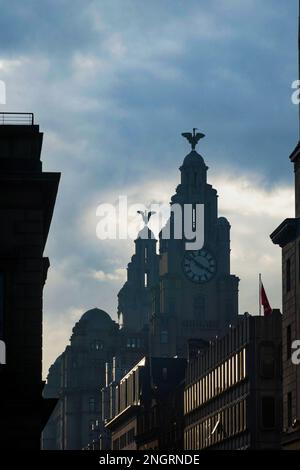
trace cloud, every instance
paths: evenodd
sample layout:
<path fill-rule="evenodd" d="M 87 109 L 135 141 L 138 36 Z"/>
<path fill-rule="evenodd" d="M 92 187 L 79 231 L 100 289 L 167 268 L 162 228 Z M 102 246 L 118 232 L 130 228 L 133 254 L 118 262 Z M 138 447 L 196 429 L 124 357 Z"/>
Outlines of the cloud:
<path fill-rule="evenodd" d="M 125 282 L 126 280 L 126 270 L 121 268 L 118 269 L 117 269 L 112 273 L 105 273 L 105 272 L 101 270 L 92 272 L 92 277 L 100 281 L 121 281 Z"/>
<path fill-rule="evenodd" d="M 120 194 L 128 194 L 131 201 L 147 202 L 162 201 L 168 203 L 178 181 L 177 170 L 189 149 L 179 133 L 198 126 L 207 136 L 198 147 L 210 168 L 210 176 L 220 194 L 219 206 L 232 223 L 232 267 L 241 277 L 241 310 L 256 310 L 256 278 L 259 271 L 263 273 L 267 290 L 274 304 L 280 304 L 280 250 L 269 243 L 269 232 L 292 211 L 293 204 L 287 203 L 292 185 L 292 171 L 288 156 L 298 138 L 298 110 L 291 102 L 291 84 L 297 77 L 297 1 L 279 2 L 275 0 L 194 0 L 174 0 L 143 2 L 139 0 L 44 0 L 29 0 L 25 2 L 2 2 L 0 21 L 0 79 L 6 83 L 7 105 L 0 105 L 0 111 L 33 111 L 37 122 L 45 134 L 42 157 L 45 170 L 62 172 L 62 179 L 46 250 L 51 262 L 44 303 L 45 331 L 44 342 L 45 370 L 68 339 L 74 319 L 71 312 L 81 312 L 97 304 L 115 317 L 116 296 L 122 281 L 108 276 L 118 277 L 118 270 L 124 268 L 132 255 L 132 240 L 99 242 L 95 234 L 97 204 L 114 201 Z M 54 340 L 55 324 L 59 327 L 60 342 Z M 94 278 L 90 273 L 101 273 L 102 280 Z"/>

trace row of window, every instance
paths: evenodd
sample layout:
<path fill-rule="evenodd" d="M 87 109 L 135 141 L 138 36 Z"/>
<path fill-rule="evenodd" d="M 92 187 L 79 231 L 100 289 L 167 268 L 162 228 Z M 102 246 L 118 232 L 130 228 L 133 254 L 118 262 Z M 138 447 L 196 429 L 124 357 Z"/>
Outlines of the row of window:
<path fill-rule="evenodd" d="M 200 374 L 203 374 L 205 370 L 209 370 L 217 364 L 221 363 L 225 358 L 244 347 L 249 338 L 249 320 L 243 317 L 243 320 L 239 321 L 235 327 L 230 328 L 229 333 L 224 336 L 213 341 L 207 351 L 203 354 L 198 355 L 194 360 L 189 363 L 187 370 L 187 382 L 192 382 L 198 378 Z M 182 326 L 188 326 L 184 321 Z"/>
<path fill-rule="evenodd" d="M 214 398 L 242 380 L 246 378 L 246 350 L 244 348 L 212 371 L 185 390 L 184 397 L 184 412 L 186 414 L 201 406 L 210 399 Z"/>
<path fill-rule="evenodd" d="M 195 450 L 204 449 L 220 442 L 225 439 L 245 431 L 247 426 L 246 419 L 246 400 L 244 399 L 235 404 L 234 405 L 224 409 L 212 416 L 206 419 L 185 431 L 184 438 L 184 450 Z"/>
<path fill-rule="evenodd" d="M 127 432 L 123 433 L 120 437 L 114 440 L 113 441 L 113 446 L 112 444 L 113 450 L 119 450 L 123 449 L 134 442 L 135 440 L 135 430 L 136 429 L 132 428 Z"/>
<path fill-rule="evenodd" d="M 139 395 L 139 367 L 129 374 L 117 385 L 116 390 L 116 412 L 117 414 L 121 412 L 129 406 L 134 404 L 137 402 Z"/>
<path fill-rule="evenodd" d="M 127 341 L 127 345 L 126 343 L 127 348 L 131 348 L 133 349 L 142 347 L 141 346 L 141 342 L 140 338 L 128 338 Z"/>

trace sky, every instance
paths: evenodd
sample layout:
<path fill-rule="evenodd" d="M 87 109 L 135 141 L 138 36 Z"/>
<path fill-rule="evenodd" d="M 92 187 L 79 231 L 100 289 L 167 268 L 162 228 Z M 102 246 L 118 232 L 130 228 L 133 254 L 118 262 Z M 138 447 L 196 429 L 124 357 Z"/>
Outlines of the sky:
<path fill-rule="evenodd" d="M 280 2 L 276 0 L 69 0 L 12 0 L 8 2 L 0 0 L 0 79 L 6 83 L 7 99 L 0 111 L 34 112 L 36 121 L 44 133 L 43 164 L 44 171 L 58 171 L 63 173 L 45 255 L 50 257 L 51 265 L 44 293 L 44 373 L 68 343 L 74 324 L 87 309 L 97 306 L 116 318 L 117 294 L 126 277 L 126 267 L 134 248 L 132 240 L 99 240 L 96 236 L 96 207 L 102 203 L 115 203 L 120 195 L 128 195 L 129 201 L 149 204 L 153 202 L 168 203 L 179 181 L 179 167 L 189 150 L 180 133 L 196 127 L 207 135 L 197 147 L 209 167 L 208 180 L 218 190 L 220 215 L 227 217 L 231 224 L 231 271 L 240 277 L 240 312 L 258 313 L 258 272 L 262 273 L 264 283 L 272 307 L 281 307 L 281 282 L 280 249 L 272 245 L 269 236 L 282 220 L 294 215 L 293 170 L 288 158 L 298 139 L 297 107 L 291 102 L 291 83 L 297 79 L 297 1 Z"/>

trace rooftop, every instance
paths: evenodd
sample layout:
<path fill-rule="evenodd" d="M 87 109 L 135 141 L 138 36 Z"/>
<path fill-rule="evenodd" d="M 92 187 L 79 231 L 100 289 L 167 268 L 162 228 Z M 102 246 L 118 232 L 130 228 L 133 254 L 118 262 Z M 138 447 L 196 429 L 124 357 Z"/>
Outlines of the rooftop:
<path fill-rule="evenodd" d="M 34 125 L 34 114 L 32 113 L 16 112 L 18 113 L 8 112 L 2 112 L 4 113 L 0 113 L 0 126 L 3 125 L 22 125 L 22 126 L 26 125 L 30 126 Z"/>

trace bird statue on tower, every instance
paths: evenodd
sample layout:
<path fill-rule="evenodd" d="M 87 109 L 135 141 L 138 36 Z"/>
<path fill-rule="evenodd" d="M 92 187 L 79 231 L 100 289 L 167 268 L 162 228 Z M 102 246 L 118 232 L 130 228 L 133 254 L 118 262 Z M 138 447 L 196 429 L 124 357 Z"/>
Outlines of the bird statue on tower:
<path fill-rule="evenodd" d="M 180 134 L 188 140 L 192 147 L 192 150 L 195 150 L 197 143 L 198 145 L 199 140 L 205 137 L 205 134 L 199 132 L 199 133 L 194 132 L 199 129 L 196 128 L 193 128 L 193 133 L 188 132 Z"/>

